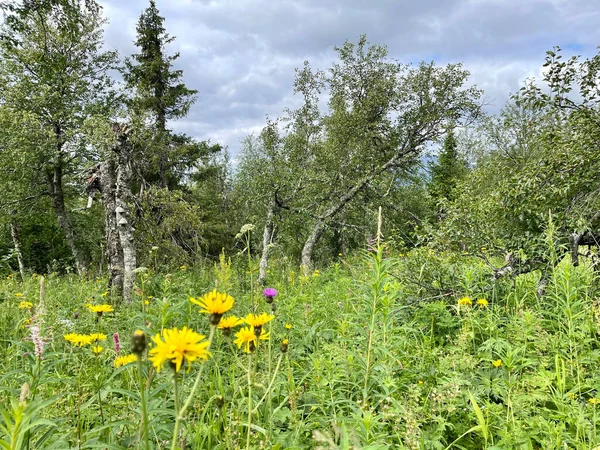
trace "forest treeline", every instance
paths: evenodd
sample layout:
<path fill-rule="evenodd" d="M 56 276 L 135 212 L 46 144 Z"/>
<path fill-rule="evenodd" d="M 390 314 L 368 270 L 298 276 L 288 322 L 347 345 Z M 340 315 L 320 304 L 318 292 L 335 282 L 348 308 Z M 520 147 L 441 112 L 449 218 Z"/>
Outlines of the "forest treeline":
<path fill-rule="evenodd" d="M 136 54 L 126 56 L 104 48 L 103 31 L 107 18 L 94 0 L 3 1 L 4 20 L 0 33 L 0 208 L 0 252 L 5 272 L 110 272 L 111 288 L 128 297 L 136 267 L 151 266 L 175 267 L 242 251 L 248 246 L 260 263 L 259 282 L 266 278 L 269 258 L 287 257 L 309 271 L 339 255 L 364 247 L 377 229 L 377 210 L 382 207 L 384 239 L 402 250 L 427 245 L 478 255 L 487 260 L 493 255 L 506 257 L 505 267 L 492 267 L 497 277 L 548 266 L 545 231 L 551 221 L 557 234 L 557 251 L 570 252 L 575 264 L 583 250 L 595 259 L 600 219 L 600 115 L 598 109 L 600 58 L 563 57 L 559 47 L 547 52 L 542 79 L 528 81 L 495 116 L 483 114 L 484 93 L 469 81 L 469 72 L 460 64 L 437 65 L 432 62 L 404 66 L 393 59 L 384 45 L 370 44 L 365 36 L 336 48 L 337 57 L 327 70 L 316 70 L 307 62 L 297 70 L 291 91 L 300 99 L 298 108 L 283 111 L 281 117 L 267 120 L 261 133 L 246 137 L 233 165 L 224 147 L 172 131 L 173 124 L 187 115 L 193 102 L 204 94 L 185 84 L 185 74 L 176 68 L 178 54 L 170 52 L 171 37 L 154 0 L 140 16 L 136 30 Z"/>

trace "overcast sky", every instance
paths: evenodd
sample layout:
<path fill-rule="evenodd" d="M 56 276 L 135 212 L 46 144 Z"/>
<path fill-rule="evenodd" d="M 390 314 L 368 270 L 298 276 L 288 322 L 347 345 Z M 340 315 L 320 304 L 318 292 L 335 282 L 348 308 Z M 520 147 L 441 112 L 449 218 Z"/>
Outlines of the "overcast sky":
<path fill-rule="evenodd" d="M 206 139 L 226 145 L 235 154 L 243 137 L 262 128 L 266 115 L 274 118 L 282 115 L 284 108 L 296 106 L 297 102 L 292 96 L 293 70 L 307 60 L 316 68 L 327 68 L 335 58 L 333 47 L 347 40 L 356 41 L 361 34 L 367 34 L 369 42 L 387 44 L 392 58 L 404 62 L 435 61 L 440 64 L 462 62 L 471 73 L 471 82 L 484 89 L 491 113 L 500 109 L 510 94 L 518 89 L 526 78 L 539 75 L 546 51 L 559 44 L 567 54 L 593 55 L 600 44 L 600 0 L 156 0 L 168 32 L 176 38 L 169 50 L 182 53 L 176 66 L 184 70 L 184 81 L 189 87 L 200 91 L 187 119 L 178 122 L 174 128 L 200 139 Z M 148 5 L 149 0 L 100 0 L 110 22 L 106 30 L 107 46 L 118 49 L 123 57 L 134 52 L 135 26 L 140 14 Z"/>

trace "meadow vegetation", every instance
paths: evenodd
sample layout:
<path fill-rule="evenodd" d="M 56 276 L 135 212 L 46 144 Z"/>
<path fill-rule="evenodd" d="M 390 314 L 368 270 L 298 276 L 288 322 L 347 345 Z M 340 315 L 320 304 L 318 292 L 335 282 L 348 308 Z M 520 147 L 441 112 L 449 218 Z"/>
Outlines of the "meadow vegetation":
<path fill-rule="evenodd" d="M 543 297 L 537 295 L 539 272 L 492 282 L 489 267 L 482 259 L 421 248 L 402 254 L 381 244 L 352 259 L 342 256 L 327 269 L 303 276 L 286 260 L 277 261 L 269 274 L 277 293 L 270 300 L 248 281 L 258 267 L 223 256 L 218 264 L 163 273 L 143 269 L 137 274 L 138 288 L 135 302 L 99 314 L 88 307 L 109 302 L 104 279 L 33 275 L 22 283 L 13 275 L 2 281 L 2 336 L 12 336 L 2 342 L 2 448 L 153 448 L 410 449 L 593 448 L 600 444 L 596 423 L 600 405 L 597 332 L 600 318 L 596 274 L 587 261 L 575 268 L 568 257 L 556 263 Z M 220 300 L 210 293 L 215 288 L 235 299 L 220 322 L 232 314 L 247 320 L 252 310 L 267 317 L 258 341 L 249 323 L 229 322 L 229 330 L 215 327 L 214 315 L 199 311 L 219 311 Z M 454 289 L 444 297 L 417 286 L 429 278 Z M 166 336 L 186 327 L 202 335 Z M 416 284 L 405 280 L 406 271 L 417 277 Z"/>
<path fill-rule="evenodd" d="M 485 114 L 484 92 L 471 83 L 463 64 L 399 63 L 385 45 L 370 43 L 364 35 L 335 47 L 329 68 L 314 67 L 307 61 L 295 71 L 292 103 L 258 133 L 245 137 L 231 161 L 226 147 L 173 131 L 202 93 L 186 86 L 156 1 L 151 0 L 137 22 L 134 54 L 122 57 L 103 42 L 104 11 L 95 0 L 0 1 L 0 263 L 0 448 L 11 450 L 56 449 L 353 449 L 500 450 L 599 449 L 598 416 L 600 402 L 598 269 L 600 265 L 600 55 L 564 57 L 560 47 L 547 51 L 540 80 L 527 80 L 498 113 Z"/>

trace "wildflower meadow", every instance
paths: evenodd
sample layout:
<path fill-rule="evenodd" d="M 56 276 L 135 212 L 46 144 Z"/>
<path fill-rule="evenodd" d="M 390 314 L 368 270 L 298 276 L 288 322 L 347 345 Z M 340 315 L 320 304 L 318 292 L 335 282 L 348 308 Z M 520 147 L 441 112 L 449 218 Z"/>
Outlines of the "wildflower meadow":
<path fill-rule="evenodd" d="M 32 275 L 22 283 L 11 275 L 0 283 L 3 312 L 0 324 L 2 339 L 1 446 L 7 449 L 41 448 L 56 449 L 362 449 L 505 449 L 596 448 L 600 443 L 597 427 L 600 406 L 598 330 L 600 319 L 600 303 L 593 293 L 598 277 L 588 263 L 574 267 L 568 258 L 558 263 L 547 284 L 547 295 L 540 299 L 536 292 L 539 274 L 531 273 L 509 281 L 490 281 L 486 265 L 475 259 L 457 261 L 454 254 L 418 250 L 402 255 L 381 244 L 353 258 L 342 257 L 328 268 L 307 276 L 299 275 L 283 259 L 274 271 L 272 287 L 250 287 L 249 278 L 255 272 L 222 257 L 221 263 L 163 273 L 147 270 L 138 272 L 136 302 L 112 306 L 104 290 L 104 279 Z M 422 278 L 433 277 L 454 287 L 454 295 L 437 299 L 404 280 L 417 264 Z"/>
<path fill-rule="evenodd" d="M 0 450 L 600 450 L 600 67 L 599 0 L 345 1 L 281 0 L 0 0 Z"/>

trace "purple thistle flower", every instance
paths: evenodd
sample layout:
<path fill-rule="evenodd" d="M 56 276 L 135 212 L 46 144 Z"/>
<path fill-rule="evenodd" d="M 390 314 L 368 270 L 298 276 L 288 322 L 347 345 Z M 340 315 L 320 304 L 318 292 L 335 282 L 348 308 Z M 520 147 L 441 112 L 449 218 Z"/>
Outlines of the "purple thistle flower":
<path fill-rule="evenodd" d="M 119 336 L 117 332 L 116 331 L 113 335 L 113 339 L 114 343 L 115 351 L 117 354 L 120 350 L 120 343 Z"/>
<path fill-rule="evenodd" d="M 266 298 L 266 302 L 268 303 L 272 303 L 274 299 L 274 297 L 276 297 L 278 293 L 276 289 L 274 288 L 269 288 L 271 287 L 264 289 L 263 294 Z"/>

